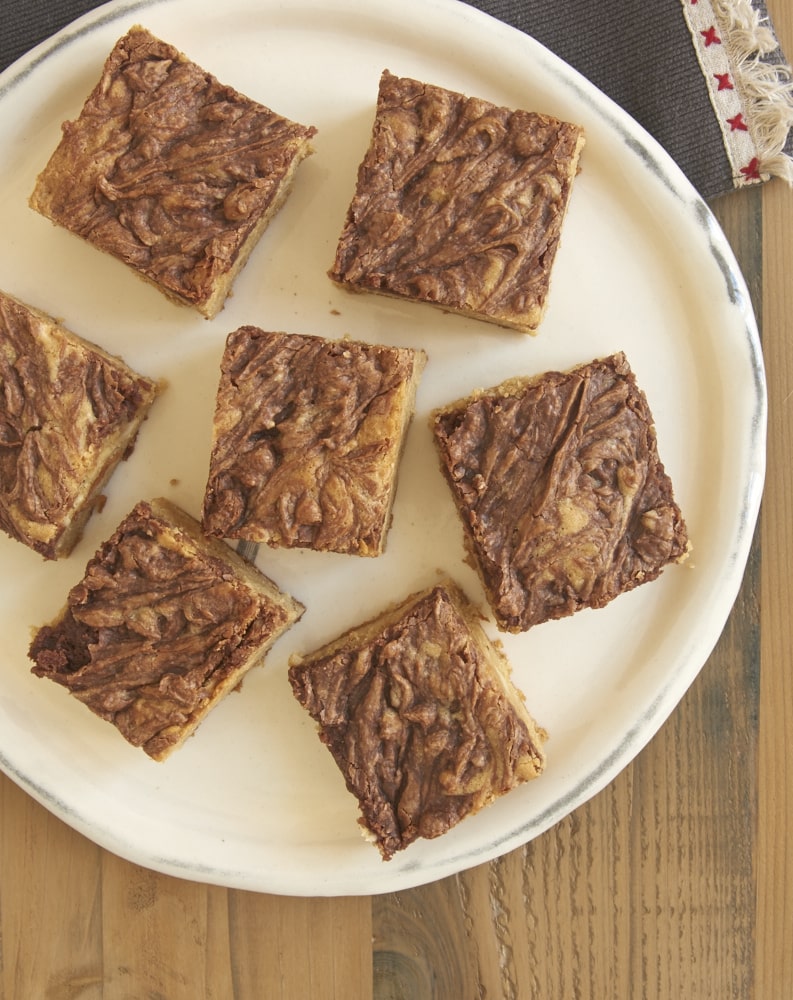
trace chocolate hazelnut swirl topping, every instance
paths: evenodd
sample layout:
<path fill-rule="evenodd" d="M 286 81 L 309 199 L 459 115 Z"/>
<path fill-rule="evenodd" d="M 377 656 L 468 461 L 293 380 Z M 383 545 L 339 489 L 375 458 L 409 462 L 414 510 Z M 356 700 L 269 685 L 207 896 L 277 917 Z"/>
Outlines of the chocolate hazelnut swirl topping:
<path fill-rule="evenodd" d="M 60 555 L 63 537 L 110 469 L 131 447 L 137 427 L 157 394 L 157 385 L 99 349 L 65 330 L 49 317 L 0 292 L 0 528 L 49 559 Z"/>
<path fill-rule="evenodd" d="M 405 430 L 411 417 L 415 385 L 425 360 L 421 351 L 303 335 L 266 332 L 254 327 L 243 327 L 228 336 L 217 397 L 212 454 L 203 510 L 203 526 L 210 535 L 266 542 L 272 546 L 301 547 L 362 555 L 378 555 L 384 546 Z"/>
<path fill-rule="evenodd" d="M 227 561 L 204 550 L 150 503 L 140 502 L 88 564 L 83 580 L 71 589 L 64 611 L 55 623 L 38 629 L 30 648 L 34 674 L 56 681 L 103 719 L 112 722 L 128 741 L 156 759 L 163 758 L 212 702 L 229 678 L 236 679 L 238 672 L 266 640 L 290 623 L 289 612 L 234 574 Z"/>
<path fill-rule="evenodd" d="M 47 217 L 129 264 L 168 293 L 190 304 L 205 307 L 219 280 L 231 270 L 244 244 L 268 212 L 298 160 L 310 152 L 308 141 L 317 130 L 288 120 L 218 81 L 174 48 L 137 26 L 119 40 L 106 61 L 102 75 L 77 120 L 63 123 L 63 138 L 37 183 L 30 204 Z"/>
<path fill-rule="evenodd" d="M 438 411 L 432 423 L 442 465 L 465 528 L 466 538 L 500 626 L 507 631 L 519 632 L 546 620 L 564 617 L 584 607 L 602 607 L 618 595 L 658 576 L 666 564 L 685 560 L 689 547 L 685 523 L 673 496 L 672 484 L 657 453 L 656 435 L 648 403 L 622 353 L 567 372 L 551 372 L 533 380 L 515 379 Z"/>
<path fill-rule="evenodd" d="M 413 597 L 389 614 L 307 658 L 293 657 L 288 674 L 295 696 L 317 722 L 321 739 L 330 750 L 361 810 L 361 824 L 375 840 L 385 861 L 418 838 L 435 838 L 515 786 L 536 776 L 543 769 L 545 732 L 535 725 L 508 678 L 506 666 L 463 609 L 465 600 L 453 586 L 441 584 Z"/>
<path fill-rule="evenodd" d="M 546 115 L 507 108 L 408 78 L 399 78 L 385 71 L 382 76 L 371 143 L 359 170 L 357 186 L 338 245 L 331 278 L 356 290 L 380 292 L 417 299 L 518 329 L 535 331 L 544 312 L 550 276 L 583 140 L 582 128 Z"/>

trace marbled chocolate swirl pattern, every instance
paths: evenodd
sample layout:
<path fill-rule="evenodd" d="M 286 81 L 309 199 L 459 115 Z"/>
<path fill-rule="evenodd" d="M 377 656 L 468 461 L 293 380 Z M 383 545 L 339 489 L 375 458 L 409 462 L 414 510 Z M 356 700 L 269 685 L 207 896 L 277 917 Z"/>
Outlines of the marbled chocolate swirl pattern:
<path fill-rule="evenodd" d="M 30 649 L 34 673 L 60 683 L 102 719 L 112 722 L 128 741 L 157 759 L 182 738 L 183 730 L 209 705 L 216 690 L 241 667 L 262 642 L 284 626 L 288 614 L 233 574 L 226 563 L 202 551 L 184 534 L 153 513 L 149 503 L 140 502 L 88 564 L 83 580 L 72 588 L 61 620 L 38 630 Z"/>
<path fill-rule="evenodd" d="M 92 488 L 107 472 L 108 463 L 117 461 L 129 445 L 136 425 L 157 395 L 155 382 L 137 375 L 120 362 L 94 350 L 93 346 L 66 332 L 47 317 L 0 292 L 0 528 L 52 559 L 59 539 Z"/>
<path fill-rule="evenodd" d="M 413 350 L 265 331 L 246 326 L 229 335 L 222 363 L 215 417 L 213 446 L 203 511 L 203 525 L 209 534 L 279 545 L 366 555 L 378 555 L 384 542 L 405 429 L 412 410 L 414 383 L 424 355 Z"/>
<path fill-rule="evenodd" d="M 493 610 L 502 628 L 517 632 L 546 620 L 564 617 L 584 607 L 602 607 L 621 593 L 658 576 L 666 564 L 684 559 L 689 549 L 685 523 L 673 496 L 672 484 L 658 456 L 655 431 L 649 407 L 622 353 L 566 373 L 549 373 L 533 381 L 509 383 L 439 412 L 433 423 L 443 469 L 454 496 Z"/>
<path fill-rule="evenodd" d="M 296 697 L 318 723 L 320 737 L 333 755 L 350 790 L 359 801 L 364 827 L 374 836 L 385 860 L 418 838 L 435 838 L 517 785 L 538 775 L 544 766 L 543 743 L 546 735 L 527 714 L 520 696 L 492 659 L 498 657 L 482 637 L 475 639 L 455 589 L 443 585 L 408 600 L 380 629 L 373 623 L 372 632 L 341 643 L 341 648 L 291 662 L 289 678 Z"/>
<path fill-rule="evenodd" d="M 357 187 L 338 246 L 331 278 L 354 288 L 410 297 L 519 328 L 535 329 L 543 313 L 553 263 L 583 137 L 582 128 L 545 115 L 509 109 L 414 80 L 396 77 L 386 71 L 382 77 L 371 144 L 359 169 Z"/>
<path fill-rule="evenodd" d="M 132 266 L 180 299 L 199 305 L 209 296 L 217 278 L 230 270 L 240 248 L 273 199 L 296 156 L 316 130 L 292 122 L 228 87 L 142 28 L 133 28 L 113 49 L 97 85 L 76 121 L 64 123 L 62 140 L 38 182 L 30 204 L 46 216 Z"/>

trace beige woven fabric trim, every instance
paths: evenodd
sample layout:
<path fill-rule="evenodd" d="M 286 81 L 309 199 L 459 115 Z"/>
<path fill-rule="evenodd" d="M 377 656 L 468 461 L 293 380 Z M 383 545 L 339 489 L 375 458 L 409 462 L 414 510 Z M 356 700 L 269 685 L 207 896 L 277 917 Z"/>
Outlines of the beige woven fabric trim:
<path fill-rule="evenodd" d="M 691 37 L 721 131 L 736 187 L 762 182 L 773 176 L 781 177 L 793 185 L 793 159 L 783 151 L 793 123 L 793 70 L 779 58 L 777 40 L 772 30 L 749 0 L 681 0 Z M 767 58 L 776 54 L 776 62 Z"/>

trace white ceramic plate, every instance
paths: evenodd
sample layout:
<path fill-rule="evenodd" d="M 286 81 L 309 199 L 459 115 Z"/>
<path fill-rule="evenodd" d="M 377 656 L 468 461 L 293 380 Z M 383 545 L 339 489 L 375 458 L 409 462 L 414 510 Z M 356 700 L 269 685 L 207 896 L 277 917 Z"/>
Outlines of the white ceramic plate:
<path fill-rule="evenodd" d="M 659 729 L 698 672 L 719 636 L 739 587 L 759 504 L 764 471 L 765 387 L 756 329 L 744 283 L 726 241 L 702 201 L 663 151 L 612 103 L 531 39 L 454 0 L 307 0 L 295 3 L 272 0 L 157 0 L 104 6 L 38 48 L 0 77 L 0 218 L 0 287 L 63 318 L 71 328 L 170 384 L 108 491 L 108 503 L 70 559 L 52 565 L 4 536 L 0 538 L 2 649 L 0 668 L 0 766 L 57 815 L 109 850 L 156 870 L 230 886 L 298 895 L 369 894 L 418 885 L 493 858 L 537 836 L 609 782 Z M 551 734 L 547 772 L 435 841 L 419 842 L 387 864 L 359 834 L 356 806 L 285 679 L 288 655 L 318 645 L 446 571 L 481 602 L 480 586 L 463 560 L 462 536 L 435 458 L 426 417 L 433 406 L 511 375 L 565 367 L 624 349 L 654 410 L 662 459 L 673 479 L 695 548 L 691 561 L 606 607 L 502 639 L 530 709 Z M 204 486 L 218 363 L 226 334 L 245 322 L 276 329 L 425 347 L 429 356 L 404 459 L 388 552 L 376 561 L 304 552 L 260 552 L 258 565 L 308 606 L 304 618 L 169 762 L 156 765 L 54 684 L 32 677 L 26 655 L 30 627 L 52 618 L 94 550 L 138 498 L 165 494 L 198 515 Z M 225 81 L 293 119 L 317 125 L 316 154 L 302 166 L 290 200 L 256 249 L 224 311 L 210 323 L 169 302 L 118 264 L 49 224 L 26 206 L 35 178 L 58 140 L 60 122 L 77 114 L 113 42 L 134 23 L 142 23 Z M 369 133 L 380 72 L 385 68 L 505 104 L 549 112 L 584 124 L 588 139 L 555 266 L 548 313 L 538 337 L 527 337 L 421 306 L 340 292 L 326 276 Z"/>

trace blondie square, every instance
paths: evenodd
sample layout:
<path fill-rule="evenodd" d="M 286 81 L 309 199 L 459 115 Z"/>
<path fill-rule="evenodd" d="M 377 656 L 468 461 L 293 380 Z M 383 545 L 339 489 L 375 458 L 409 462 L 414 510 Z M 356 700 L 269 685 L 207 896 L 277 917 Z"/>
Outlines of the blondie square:
<path fill-rule="evenodd" d="M 194 307 L 209 319 L 221 309 L 237 273 L 288 194 L 298 164 L 312 152 L 310 141 L 316 130 L 289 120 L 223 84 L 171 46 L 137 25 L 117 42 L 106 61 L 100 79 L 76 120 L 64 123 L 62 139 L 36 183 L 30 202 L 36 211 L 122 261 L 174 299 Z"/>
<path fill-rule="evenodd" d="M 63 685 L 95 714 L 113 724 L 125 739 L 159 762 L 181 745 L 213 708 L 265 654 L 275 640 L 301 616 L 303 607 L 224 543 L 204 537 L 197 522 L 167 500 L 140 501 L 88 563 L 83 579 L 73 587 L 57 620 L 38 629 L 29 648 L 35 674 Z"/>
<path fill-rule="evenodd" d="M 658 577 L 665 565 L 685 560 L 689 547 L 686 525 L 673 494 L 672 484 L 658 456 L 655 428 L 649 406 L 623 353 L 562 372 L 549 372 L 535 378 L 514 378 L 490 390 L 476 392 L 433 413 L 432 425 L 441 465 L 463 524 L 467 546 L 480 575 L 499 626 L 505 631 L 520 632 L 549 619 L 558 619 L 584 608 L 600 608 L 621 594 Z"/>
<path fill-rule="evenodd" d="M 223 356 L 216 405 L 210 466 L 203 507 L 203 526 L 210 535 L 266 543 L 275 547 L 299 548 L 375 557 L 383 551 L 390 524 L 400 458 L 413 410 L 416 387 L 426 359 L 422 351 L 304 335 L 269 332 L 247 325 L 229 335 Z"/>
<path fill-rule="evenodd" d="M 77 543 L 108 479 L 119 463 L 133 448 L 140 426 L 160 389 L 156 382 L 133 371 L 122 361 L 64 328 L 57 320 L 7 294 L 0 292 L 0 529 L 51 560 L 67 556 Z"/>
<path fill-rule="evenodd" d="M 509 664 L 483 631 L 479 615 L 454 583 L 448 580 L 420 592 L 308 656 L 292 656 L 288 675 L 296 698 L 316 722 L 321 741 L 328 747 L 360 809 L 360 822 L 364 835 L 375 843 L 385 861 L 419 838 L 436 838 L 516 786 L 537 776 L 543 770 L 545 733 L 527 713 L 522 693 L 511 682 Z"/>
<path fill-rule="evenodd" d="M 358 170 L 357 186 L 340 237 L 330 278 L 350 290 L 375 292 L 417 300 L 524 332 L 535 332 L 544 316 L 552 268 L 584 138 L 582 127 L 542 114 L 507 108 L 409 78 L 399 78 L 386 70 L 382 75 L 370 145 Z"/>

